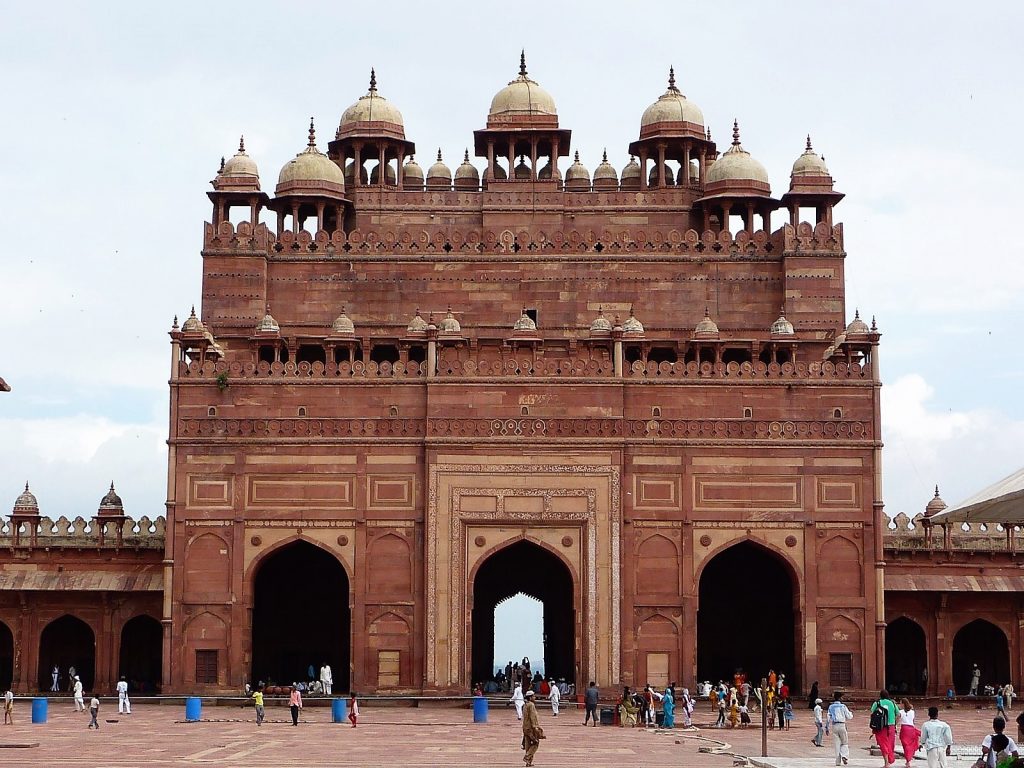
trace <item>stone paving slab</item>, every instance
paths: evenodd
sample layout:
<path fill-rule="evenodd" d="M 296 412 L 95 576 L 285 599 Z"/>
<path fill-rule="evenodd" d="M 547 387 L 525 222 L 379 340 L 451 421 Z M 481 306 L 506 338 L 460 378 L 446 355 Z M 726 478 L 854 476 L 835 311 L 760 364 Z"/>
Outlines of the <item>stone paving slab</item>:
<path fill-rule="evenodd" d="M 14 726 L 0 726 L 0 744 L 38 742 L 38 747 L 0 752 L 3 765 L 31 767 L 76 764 L 107 768 L 216 765 L 228 768 L 267 768 L 280 765 L 337 767 L 395 765 L 405 768 L 436 768 L 451 766 L 522 766 L 520 725 L 511 709 L 492 708 L 487 724 L 473 724 L 471 710 L 451 708 L 375 708 L 363 705 L 359 728 L 330 723 L 330 709 L 323 707 L 305 709 L 299 727 L 292 727 L 285 707 L 268 707 L 268 722 L 257 728 L 251 708 L 203 706 L 204 722 L 184 724 L 181 706 L 136 705 L 133 715 L 116 715 L 116 704 L 103 702 L 100 730 L 88 730 L 89 715 L 74 712 L 70 704 L 52 701 L 47 725 L 31 725 L 29 701 L 17 700 Z M 548 737 L 543 743 L 534 765 L 584 766 L 595 768 L 684 765 L 688 768 L 731 768 L 737 762 L 747 764 L 746 755 L 765 768 L 826 768 L 834 764 L 831 747 L 816 749 L 809 743 L 814 731 L 808 712 L 799 714 L 790 731 L 769 733 L 770 758 L 760 758 L 760 729 L 714 729 L 698 719 L 699 730 L 629 730 L 611 726 L 583 729 L 579 713 L 569 709 L 556 718 L 541 710 L 541 721 Z M 977 745 L 990 728 L 991 712 L 959 711 L 943 715 L 952 725 L 958 742 Z M 879 759 L 868 756 L 867 717 L 861 717 L 851 725 L 852 768 L 881 768 Z M 966 766 L 969 759 L 965 754 L 958 763 Z"/>

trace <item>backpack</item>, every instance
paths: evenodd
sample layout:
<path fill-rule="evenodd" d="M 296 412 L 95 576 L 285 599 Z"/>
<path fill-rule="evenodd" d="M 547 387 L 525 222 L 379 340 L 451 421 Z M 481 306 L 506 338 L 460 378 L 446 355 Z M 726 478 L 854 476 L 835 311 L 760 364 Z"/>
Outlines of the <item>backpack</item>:
<path fill-rule="evenodd" d="M 887 712 L 880 700 L 876 702 L 876 707 L 871 714 L 869 724 L 870 730 L 875 733 L 879 732 L 885 728 L 887 724 Z"/>

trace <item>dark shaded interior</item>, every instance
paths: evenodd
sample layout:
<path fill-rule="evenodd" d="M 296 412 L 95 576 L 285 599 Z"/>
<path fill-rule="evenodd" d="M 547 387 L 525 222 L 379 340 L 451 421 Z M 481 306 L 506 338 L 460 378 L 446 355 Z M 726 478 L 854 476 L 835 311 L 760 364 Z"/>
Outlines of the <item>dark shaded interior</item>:
<path fill-rule="evenodd" d="M 118 677 L 125 676 L 131 692 L 157 692 L 160 686 L 162 667 L 162 628 L 159 620 L 147 615 L 139 615 L 126 622 L 122 630 L 119 658 Z"/>
<path fill-rule="evenodd" d="M 924 630 L 915 622 L 905 617 L 901 617 L 888 624 L 886 628 L 886 668 L 885 685 L 891 693 L 901 692 L 924 693 L 926 686 L 923 674 L 927 664 L 927 654 Z"/>
<path fill-rule="evenodd" d="M 523 540 L 510 545 L 490 556 L 478 570 L 473 584 L 474 594 L 472 616 L 472 681 L 483 681 L 494 675 L 495 606 L 520 592 L 543 602 L 544 672 L 549 677 L 564 677 L 568 681 L 576 681 L 575 636 L 575 617 L 572 574 L 559 558 L 536 544 Z"/>
<path fill-rule="evenodd" d="M 736 670 L 742 668 L 752 683 L 756 683 L 772 669 L 785 674 L 792 691 L 799 691 L 799 670 L 796 662 L 794 597 L 793 582 L 786 564 L 766 549 L 750 542 L 742 542 L 725 550 L 713 558 L 704 569 L 700 578 L 697 629 L 698 679 L 716 683 L 720 680 L 731 680 Z"/>
<path fill-rule="evenodd" d="M 350 661 L 350 617 L 348 577 L 339 561 L 328 552 L 307 542 L 297 541 L 270 555 L 260 566 L 255 577 L 252 633 L 253 647 L 252 681 L 286 685 L 308 678 L 308 668 L 311 664 L 317 674 L 324 663 L 331 664 L 335 692 L 348 690 Z"/>
<path fill-rule="evenodd" d="M 96 646 L 94 632 L 85 622 L 71 615 L 65 615 L 49 623 L 41 633 L 38 680 L 40 690 L 49 691 L 52 682 L 51 671 L 54 665 L 58 665 L 60 676 L 60 687 L 63 692 L 71 689 L 71 682 L 68 677 L 69 668 L 73 666 L 83 685 L 84 692 L 89 693 L 93 690 Z"/>
<path fill-rule="evenodd" d="M 962 627 L 954 637 L 952 659 L 954 684 L 957 694 L 968 694 L 974 664 L 978 665 L 981 671 L 979 694 L 983 692 L 985 685 L 1001 686 L 1010 680 L 1009 646 L 1005 633 L 995 625 L 979 618 Z"/>
<path fill-rule="evenodd" d="M 13 634 L 10 628 L 4 623 L 0 621 L 0 690 L 4 691 L 8 690 L 12 683 L 13 677 L 13 665 L 14 649 Z"/>

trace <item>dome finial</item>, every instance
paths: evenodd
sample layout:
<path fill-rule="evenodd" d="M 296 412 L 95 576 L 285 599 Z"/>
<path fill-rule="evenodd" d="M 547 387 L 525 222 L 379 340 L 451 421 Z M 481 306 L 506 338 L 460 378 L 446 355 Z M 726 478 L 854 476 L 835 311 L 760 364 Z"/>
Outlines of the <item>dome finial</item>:
<path fill-rule="evenodd" d="M 859 320 L 859 308 L 855 308 L 855 320 Z"/>
<path fill-rule="evenodd" d="M 220 164 L 219 171 L 217 172 L 221 173 L 224 171 L 225 165 L 225 158 L 223 155 L 220 160 Z"/>
<path fill-rule="evenodd" d="M 738 126 L 738 120 L 734 118 L 733 131 L 733 137 L 732 146 L 740 146 L 740 134 Z"/>
<path fill-rule="evenodd" d="M 376 93 L 377 87 L 375 72 L 375 68 L 371 68 L 370 82 L 369 87 L 369 93 Z"/>
<path fill-rule="evenodd" d="M 470 161 L 468 153 L 468 148 L 465 149 L 464 158 L 464 163 L 469 163 Z"/>
<path fill-rule="evenodd" d="M 245 135 L 241 135 L 240 138 L 238 153 L 245 153 L 244 136 Z"/>
<path fill-rule="evenodd" d="M 29 492 L 29 485 L 28 481 L 26 481 L 25 486 L 25 492 Z"/>
<path fill-rule="evenodd" d="M 810 134 L 808 134 L 806 139 L 806 143 L 805 152 L 809 152 L 813 151 L 812 146 Z"/>
<path fill-rule="evenodd" d="M 706 129 L 706 137 L 709 142 L 712 140 L 711 129 L 709 125 Z"/>
<path fill-rule="evenodd" d="M 668 87 L 670 91 L 676 91 L 678 90 L 676 85 L 674 71 L 674 66 L 670 66 L 668 83 Z"/>
<path fill-rule="evenodd" d="M 578 149 L 575 151 L 574 160 L 577 164 L 578 163 L 580 162 L 579 153 Z"/>
<path fill-rule="evenodd" d="M 877 332 L 876 318 L 873 314 L 872 316 L 871 331 L 873 332 Z"/>
<path fill-rule="evenodd" d="M 442 160 L 442 156 L 441 149 L 439 146 L 437 154 L 437 162 L 441 162 Z"/>
<path fill-rule="evenodd" d="M 935 498 L 938 498 L 940 494 L 939 493 L 939 487 L 937 483 L 935 486 Z"/>
<path fill-rule="evenodd" d="M 607 152 L 606 148 L 604 148 L 602 158 L 602 162 L 607 162 Z"/>
<path fill-rule="evenodd" d="M 314 118 L 311 116 L 310 120 L 308 147 L 315 149 L 316 147 L 315 133 Z"/>
<path fill-rule="evenodd" d="M 523 78 L 527 77 L 527 72 L 525 56 L 525 49 L 522 49 L 521 52 L 520 67 L 519 76 Z"/>

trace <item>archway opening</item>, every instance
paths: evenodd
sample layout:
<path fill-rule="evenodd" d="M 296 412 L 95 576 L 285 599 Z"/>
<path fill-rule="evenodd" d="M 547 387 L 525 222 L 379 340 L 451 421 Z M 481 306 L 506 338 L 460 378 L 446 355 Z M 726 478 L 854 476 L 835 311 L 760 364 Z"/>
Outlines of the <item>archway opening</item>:
<path fill-rule="evenodd" d="M 472 682 L 490 680 L 498 666 L 504 666 L 508 659 L 495 659 L 495 611 L 498 604 L 520 593 L 533 598 L 543 604 L 542 633 L 543 660 L 531 657 L 531 669 L 543 671 L 547 677 L 562 678 L 578 686 L 575 653 L 575 634 L 576 616 L 573 578 L 569 569 L 562 560 L 552 553 L 532 542 L 521 540 L 494 553 L 479 567 L 473 583 L 472 636 Z M 526 623 L 524 632 L 517 632 L 515 636 L 526 644 L 530 629 Z M 509 657 L 516 661 L 529 654 L 524 650 Z"/>
<path fill-rule="evenodd" d="M 966 694 L 970 690 L 973 668 L 976 663 L 980 670 L 979 694 L 983 692 L 986 685 L 1001 686 L 1010 680 L 1010 665 L 1008 641 L 1006 635 L 999 627 L 983 619 L 977 619 L 963 626 L 955 635 L 952 656 L 954 685 L 957 693 Z"/>
<path fill-rule="evenodd" d="M 889 691 L 895 693 L 925 693 L 927 682 L 926 672 L 927 666 L 926 636 L 920 625 L 906 617 L 900 617 L 887 625 L 885 637 L 886 659 L 886 672 L 885 683 Z"/>
<path fill-rule="evenodd" d="M 126 622 L 122 628 L 119 657 L 119 676 L 124 676 L 129 684 L 129 691 L 151 693 L 159 691 L 162 669 L 162 628 L 159 620 L 147 615 L 139 615 Z"/>
<path fill-rule="evenodd" d="M 0 690 L 6 691 L 12 685 L 13 678 L 14 642 L 12 630 L 4 623 L 0 621 Z"/>
<path fill-rule="evenodd" d="M 520 661 L 524 656 L 530 658 L 533 670 L 545 671 L 544 656 L 544 605 L 540 600 L 520 592 L 498 603 L 494 610 L 494 650 L 491 671 L 496 672 L 499 668 L 503 670 L 509 661 Z M 485 682 L 475 678 L 473 682 Z"/>
<path fill-rule="evenodd" d="M 254 581 L 254 599 L 252 617 L 252 681 L 287 685 L 308 678 L 308 668 L 312 666 L 317 677 L 322 664 L 331 666 L 334 691 L 347 691 L 349 687 L 350 637 L 349 579 L 341 563 L 329 552 L 305 541 L 296 541 L 271 554 L 259 565 Z"/>
<path fill-rule="evenodd" d="M 731 680 L 739 669 L 755 684 L 771 670 L 785 674 L 792 691 L 799 691 L 799 667 L 796 652 L 796 597 L 792 573 L 782 559 L 760 545 L 747 541 L 732 546 L 715 556 L 704 568 L 700 577 L 697 628 L 697 662 L 699 680 Z"/>
<path fill-rule="evenodd" d="M 74 667 L 76 676 L 79 676 L 86 692 L 92 691 L 94 683 L 95 655 L 96 644 L 93 630 L 82 620 L 70 615 L 64 615 L 48 624 L 43 630 L 40 639 L 40 646 L 38 676 L 39 690 L 46 691 L 51 688 L 52 681 L 51 672 L 55 665 L 58 669 L 61 690 L 67 691 L 71 689 L 73 682 L 69 677 L 70 668 Z"/>

